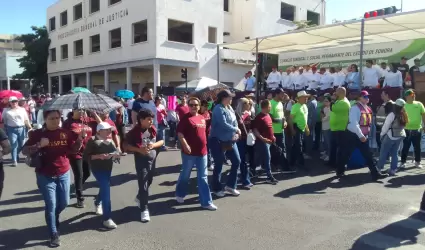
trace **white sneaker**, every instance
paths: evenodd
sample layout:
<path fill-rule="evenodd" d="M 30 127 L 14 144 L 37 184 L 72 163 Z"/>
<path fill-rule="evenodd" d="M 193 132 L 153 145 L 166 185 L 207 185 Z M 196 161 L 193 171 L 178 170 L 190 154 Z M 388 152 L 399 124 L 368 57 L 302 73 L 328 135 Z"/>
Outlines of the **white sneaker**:
<path fill-rule="evenodd" d="M 234 196 L 239 196 L 240 194 L 240 192 L 238 190 L 230 188 L 231 187 L 226 186 L 225 189 L 225 191 L 229 193 Z"/>
<path fill-rule="evenodd" d="M 140 200 L 136 197 L 134 201 L 135 201 L 138 207 L 140 208 Z"/>
<path fill-rule="evenodd" d="M 215 204 L 211 204 L 207 206 L 203 206 L 203 208 L 211 211 L 214 211 L 218 209 L 217 206 L 213 205 Z"/>
<path fill-rule="evenodd" d="M 114 220 L 110 219 L 108 220 L 103 222 L 103 226 L 109 229 L 116 229 L 117 227 L 117 225 L 112 221 Z"/>
<path fill-rule="evenodd" d="M 218 192 L 214 192 L 214 194 L 218 197 L 224 197 L 225 196 L 225 192 L 224 191 L 220 191 Z"/>
<path fill-rule="evenodd" d="M 326 151 L 323 151 L 319 154 L 324 155 L 326 154 Z"/>
<path fill-rule="evenodd" d="M 101 204 L 99 204 L 98 206 L 97 204 L 95 211 L 96 215 L 103 215 L 103 209 Z"/>
<path fill-rule="evenodd" d="M 320 159 L 324 160 L 327 156 L 326 154 L 322 154 L 320 158 Z"/>
<path fill-rule="evenodd" d="M 404 164 L 403 162 L 399 167 L 399 169 L 404 169 L 406 166 L 405 162 Z"/>
<path fill-rule="evenodd" d="M 141 221 L 144 222 L 149 222 L 150 220 L 150 215 L 148 210 L 144 210 L 146 211 L 141 212 Z"/>
<path fill-rule="evenodd" d="M 415 162 L 415 167 L 422 169 L 424 167 L 419 163 L 421 162 Z"/>
<path fill-rule="evenodd" d="M 177 203 L 182 204 L 184 203 L 184 198 L 182 197 L 176 197 L 176 199 Z"/>
<path fill-rule="evenodd" d="M 173 142 L 174 140 L 174 139 L 170 137 L 169 140 L 169 142 Z"/>
<path fill-rule="evenodd" d="M 323 160 L 325 161 L 329 161 L 329 156 L 326 156 Z"/>
<path fill-rule="evenodd" d="M 214 170 L 214 166 L 212 165 L 211 164 L 208 168 L 209 171 L 213 171 Z"/>

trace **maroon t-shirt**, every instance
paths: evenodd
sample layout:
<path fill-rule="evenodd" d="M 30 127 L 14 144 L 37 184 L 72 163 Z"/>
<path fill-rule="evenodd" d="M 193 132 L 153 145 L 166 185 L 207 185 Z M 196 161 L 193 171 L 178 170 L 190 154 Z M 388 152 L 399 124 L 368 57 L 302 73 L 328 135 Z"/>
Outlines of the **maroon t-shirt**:
<path fill-rule="evenodd" d="M 207 154 L 207 148 L 206 125 L 206 121 L 204 116 L 198 114 L 194 115 L 189 113 L 182 117 L 177 127 L 177 133 L 182 133 L 184 137 L 191 149 L 191 154 L 189 155 L 196 156 L 203 156 Z"/>
<path fill-rule="evenodd" d="M 75 154 L 70 154 L 69 157 L 71 158 L 78 159 L 82 159 L 84 150 L 87 143 L 93 135 L 92 128 L 84 123 L 82 120 L 76 120 L 72 118 L 69 118 L 63 122 L 62 127 L 62 128 L 67 130 L 71 132 L 70 134 L 73 140 L 77 140 L 77 139 L 83 128 L 84 128 L 86 132 L 86 136 L 82 143 L 82 146 L 79 151 Z"/>
<path fill-rule="evenodd" d="M 252 127 L 258 130 L 259 134 L 263 137 L 270 140 L 275 141 L 275 139 L 272 126 L 272 120 L 269 114 L 259 113 L 255 118 L 253 122 Z"/>
<path fill-rule="evenodd" d="M 201 114 L 204 118 L 206 123 L 206 133 L 207 137 L 209 136 L 211 125 L 211 116 L 212 116 L 210 111 L 207 111 Z"/>
<path fill-rule="evenodd" d="M 144 137 L 149 139 L 150 140 L 155 140 L 156 138 L 157 132 L 154 126 L 153 125 L 148 129 L 142 129 L 140 125 L 136 125 L 127 133 L 125 138 L 127 143 L 132 146 L 141 148 L 143 144 L 143 139 Z"/>
<path fill-rule="evenodd" d="M 175 110 L 178 115 L 180 120 L 181 120 L 184 115 L 190 112 L 189 106 L 188 105 L 184 105 L 180 104 L 176 107 L 176 110 Z"/>
<path fill-rule="evenodd" d="M 41 138 L 49 138 L 49 145 L 40 149 L 43 154 L 41 158 L 42 163 L 42 167 L 35 170 L 39 173 L 48 176 L 59 176 L 65 173 L 70 169 L 70 165 L 68 155 L 72 148 L 72 145 L 75 143 L 74 136 L 71 131 L 61 128 L 52 131 L 45 129 L 41 129 L 35 130 L 30 132 L 28 140 L 25 144 L 25 146 L 31 146 L 36 144 L 40 142 Z"/>

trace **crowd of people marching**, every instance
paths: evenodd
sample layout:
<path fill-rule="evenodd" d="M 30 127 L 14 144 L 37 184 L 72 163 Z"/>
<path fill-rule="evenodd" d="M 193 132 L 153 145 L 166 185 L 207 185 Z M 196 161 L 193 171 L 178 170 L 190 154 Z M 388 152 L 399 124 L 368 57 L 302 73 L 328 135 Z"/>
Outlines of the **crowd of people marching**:
<path fill-rule="evenodd" d="M 118 228 L 111 217 L 110 180 L 114 163 L 119 163 L 120 158 L 127 153 L 133 153 L 138 185 L 135 200 L 140 209 L 142 222 L 150 221 L 149 208 L 149 188 L 153 180 L 156 159 L 160 152 L 167 150 L 165 130 L 169 129 L 168 141 L 176 143 L 172 146 L 181 149 L 182 166 L 176 187 L 176 203 L 184 203 L 192 168 L 196 168 L 200 205 L 207 210 L 217 210 L 212 194 L 219 198 L 227 195 L 240 196 L 239 188 L 251 189 L 264 173 L 267 183 L 275 184 L 279 181 L 274 177 L 273 172 L 294 173 L 300 169 L 309 170 L 304 160 L 314 156 L 313 151 L 318 149 L 323 160 L 334 169 L 338 178 L 343 181 L 345 177 L 346 166 L 354 150 L 358 149 L 370 171 L 372 182 L 394 174 L 405 166 L 409 149 L 413 143 L 416 167 L 421 168 L 420 146 L 422 123 L 425 119 L 425 109 L 422 103 L 415 100 L 415 92 L 410 89 L 405 91 L 402 98 L 392 101 L 384 89 L 381 96 L 383 102 L 374 113 L 368 105 L 370 94 L 365 90 L 352 94 L 349 101 L 345 87 L 338 87 L 333 93 L 299 90 L 294 97 L 287 94 L 284 89 L 277 87 L 261 103 L 255 104 L 255 95 L 249 94 L 233 101 L 235 94 L 224 88 L 212 98 L 200 99 L 194 96 L 183 95 L 174 109 L 169 109 L 163 96 L 154 97 L 152 89 L 145 87 L 138 98 L 125 100 L 115 99 L 124 106 L 109 113 L 96 113 L 83 110 L 39 110 L 37 114 L 42 116 L 43 127 L 33 130 L 31 121 L 36 115 L 20 106 L 17 97 L 9 97 L 9 107 L 3 111 L 2 118 L 6 133 L 0 130 L 1 155 L 12 153 L 12 166 L 16 166 L 20 151 L 31 159 L 31 165 L 35 167 L 37 184 L 45 203 L 46 222 L 49 230 L 51 246 L 59 246 L 60 213 L 68 206 L 72 185 L 76 196 L 76 207 L 85 208 L 84 184 L 91 174 L 98 183 L 99 193 L 94 202 L 95 213 L 102 216 L 103 226 L 109 229 Z M 369 144 L 371 127 L 374 120 L 377 131 L 376 137 L 380 153 L 376 162 Z M 222 166 L 229 161 L 231 166 L 224 185 L 222 185 Z M 387 171 L 383 169 L 385 161 L 391 156 L 391 168 Z M 398 151 L 402 142 L 401 163 L 398 163 Z M 212 171 L 211 183 L 208 183 L 208 170 Z M 25 132 L 29 129 L 28 138 L 24 145 Z M 71 170 L 74 177 L 74 185 L 70 182 Z M 126 128 L 130 123 L 132 128 L 127 132 Z M 421 208 L 425 209 L 425 201 Z"/>

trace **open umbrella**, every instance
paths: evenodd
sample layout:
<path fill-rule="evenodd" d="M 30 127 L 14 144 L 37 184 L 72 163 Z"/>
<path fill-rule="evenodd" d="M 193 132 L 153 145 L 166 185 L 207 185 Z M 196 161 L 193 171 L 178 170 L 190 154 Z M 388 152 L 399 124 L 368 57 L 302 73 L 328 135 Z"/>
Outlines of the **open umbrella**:
<path fill-rule="evenodd" d="M 18 98 L 18 99 L 23 97 L 23 95 L 20 91 L 12 90 L 3 90 L 1 91 L 0 92 L 0 99 L 9 98 L 13 96 Z"/>
<path fill-rule="evenodd" d="M 85 93 L 79 92 L 81 93 L 77 93 L 60 96 L 54 99 L 50 102 L 46 102 L 40 109 L 47 110 L 52 110 L 75 109 L 82 109 L 94 112 L 101 113 L 107 113 L 118 108 L 122 107 L 122 105 L 111 98 L 107 96 L 101 94 Z"/>
<path fill-rule="evenodd" d="M 212 98 L 214 101 L 216 98 L 217 94 L 221 91 L 225 89 L 229 89 L 230 88 L 226 85 L 221 83 L 215 84 L 217 85 L 207 87 L 198 91 L 195 91 L 191 93 L 192 96 L 196 96 L 200 98 L 201 100 L 204 99 Z"/>
<path fill-rule="evenodd" d="M 75 87 L 70 90 L 74 93 L 91 93 L 90 90 L 86 89 L 88 88 L 80 87 Z"/>
<path fill-rule="evenodd" d="M 122 89 L 124 90 L 119 90 L 115 92 L 115 96 L 125 99 L 128 99 L 134 97 L 134 95 L 133 91 L 128 90 L 126 89 Z"/>

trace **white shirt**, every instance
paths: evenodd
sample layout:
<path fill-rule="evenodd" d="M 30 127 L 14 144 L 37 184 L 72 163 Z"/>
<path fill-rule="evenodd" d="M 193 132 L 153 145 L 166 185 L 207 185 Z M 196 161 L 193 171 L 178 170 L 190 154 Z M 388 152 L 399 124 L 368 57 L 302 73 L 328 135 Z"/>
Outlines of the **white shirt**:
<path fill-rule="evenodd" d="M 289 75 L 285 72 L 283 74 L 282 72 L 281 79 L 281 83 L 283 88 L 290 88 L 291 86 L 290 87 L 291 83 L 290 85 L 291 76 Z"/>
<path fill-rule="evenodd" d="M 3 111 L 2 115 L 2 119 L 4 124 L 10 127 L 21 127 L 25 126 L 25 121 L 29 121 L 28 115 L 25 109 L 21 107 L 16 107 L 18 108 L 12 109 L 8 108 Z"/>
<path fill-rule="evenodd" d="M 128 109 L 132 110 L 134 101 L 136 100 L 134 99 L 128 99 L 127 102 L 127 109 Z"/>
<path fill-rule="evenodd" d="M 316 72 L 317 73 L 313 73 L 311 72 L 312 73 L 307 73 L 308 83 L 309 89 L 317 89 L 318 87 L 318 85 L 320 81 L 320 74 Z"/>
<path fill-rule="evenodd" d="M 388 114 L 382 127 L 380 135 L 382 138 L 384 135 L 388 135 L 388 137 L 392 140 L 396 140 L 400 139 L 399 137 L 395 138 L 392 134 L 392 130 L 390 130 L 392 124 L 395 118 L 395 116 L 394 112 L 392 112 Z"/>
<path fill-rule="evenodd" d="M 30 111 L 31 112 L 35 112 L 35 108 L 36 104 L 34 100 L 30 99 L 32 100 L 28 100 L 27 104 L 28 104 Z"/>
<path fill-rule="evenodd" d="M 385 69 L 379 68 L 380 76 L 381 77 L 386 77 L 384 76 L 388 73 L 390 69 L 388 67 Z"/>
<path fill-rule="evenodd" d="M 321 74 L 319 85 L 320 90 L 325 90 L 333 87 L 332 86 L 332 85 L 334 78 L 331 74 L 326 73 L 322 75 Z"/>
<path fill-rule="evenodd" d="M 346 77 L 346 74 L 343 72 L 342 71 L 332 74 L 333 78 L 334 76 L 333 86 L 339 87 L 344 85 Z"/>
<path fill-rule="evenodd" d="M 423 72 L 421 73 L 425 72 L 425 66 L 421 66 L 420 68 L 419 66 L 419 72 Z"/>
<path fill-rule="evenodd" d="M 165 110 L 165 107 L 167 107 L 167 103 L 165 99 L 166 98 L 161 98 L 161 103 L 163 106 Z"/>
<path fill-rule="evenodd" d="M 270 72 L 268 77 L 267 78 L 267 82 L 268 88 L 274 89 L 278 88 L 281 81 L 281 76 L 280 72 L 276 71 L 277 72 Z"/>
<path fill-rule="evenodd" d="M 325 116 L 322 119 L 322 130 L 329 130 L 330 128 L 330 112 L 331 112 L 329 107 L 323 107 L 323 112 Z"/>
<path fill-rule="evenodd" d="M 294 76 L 294 79 L 295 89 L 301 89 L 307 86 L 308 86 L 308 79 L 304 74 L 300 74 L 296 76 Z"/>
<path fill-rule="evenodd" d="M 378 84 L 381 74 L 376 67 L 373 67 L 369 68 L 365 67 L 363 70 L 363 86 L 365 87 L 376 88 L 376 87 Z"/>
<path fill-rule="evenodd" d="M 401 72 L 397 70 L 397 72 L 395 73 L 391 71 L 386 73 L 385 75 L 385 79 L 383 85 L 384 87 L 388 86 L 389 87 L 402 87 L 403 81 Z"/>

